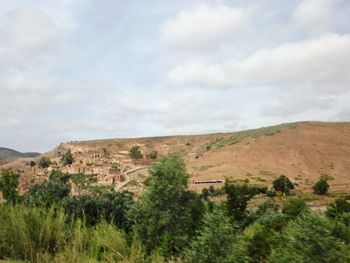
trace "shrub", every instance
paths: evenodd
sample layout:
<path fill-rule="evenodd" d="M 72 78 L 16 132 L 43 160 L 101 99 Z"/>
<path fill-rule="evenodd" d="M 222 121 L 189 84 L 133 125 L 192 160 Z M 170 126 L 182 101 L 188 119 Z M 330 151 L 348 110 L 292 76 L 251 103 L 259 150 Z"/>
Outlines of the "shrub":
<path fill-rule="evenodd" d="M 328 208 L 326 212 L 326 215 L 331 218 L 340 218 L 343 214 L 348 213 L 350 212 L 350 205 L 347 201 L 346 199 L 342 198 L 337 198 L 334 203 L 331 204 Z"/>
<path fill-rule="evenodd" d="M 39 167 L 42 168 L 48 168 L 51 164 L 51 162 L 49 158 L 45 156 L 41 157 L 41 158 L 39 162 Z"/>
<path fill-rule="evenodd" d="M 288 195 L 290 192 L 290 190 L 294 189 L 294 185 L 289 179 L 289 178 L 283 175 L 281 175 L 281 176 L 274 180 L 273 183 L 273 189 L 274 187 L 275 191 L 278 191 Z"/>
<path fill-rule="evenodd" d="M 224 188 L 227 195 L 227 206 L 229 214 L 236 220 L 243 220 L 246 216 L 246 210 L 249 200 L 254 196 L 261 193 L 266 193 L 267 188 L 263 187 L 258 187 L 250 186 L 246 184 L 241 185 L 232 183 L 234 182 L 226 181 Z"/>
<path fill-rule="evenodd" d="M 198 232 L 196 237 L 191 244 L 189 249 L 185 253 L 185 262 L 202 263 L 210 262 L 215 263 L 247 262 L 248 260 L 245 249 L 245 245 L 237 234 L 237 227 L 230 222 L 230 218 L 219 209 L 215 209 L 212 213 L 205 214 L 203 221 L 203 227 Z"/>
<path fill-rule="evenodd" d="M 304 200 L 296 199 L 291 199 L 293 200 L 289 200 L 284 206 L 282 210 L 283 214 L 284 214 L 290 219 L 294 219 L 298 217 L 300 215 L 308 211 L 308 208 L 306 203 Z"/>
<path fill-rule="evenodd" d="M 149 154 L 149 158 L 153 160 L 156 160 L 158 157 L 158 152 L 157 151 L 153 151 Z"/>
<path fill-rule="evenodd" d="M 208 200 L 209 196 L 210 196 L 210 192 L 207 188 L 203 188 L 202 190 L 202 194 L 201 195 L 204 200 Z"/>
<path fill-rule="evenodd" d="M 328 180 L 324 178 L 320 178 L 319 181 L 317 181 L 313 187 L 314 193 L 320 195 L 324 195 L 328 192 L 329 186 L 328 182 L 327 182 Z"/>
<path fill-rule="evenodd" d="M 71 150 L 68 150 L 66 153 L 62 154 L 60 158 L 60 162 L 64 165 L 71 165 L 73 162 L 74 161 L 73 156 L 71 152 Z"/>
<path fill-rule="evenodd" d="M 86 195 L 79 196 L 68 199 L 64 202 L 64 206 L 65 212 L 69 215 L 74 219 L 81 219 L 85 221 L 87 225 L 92 226 L 99 222 L 103 219 L 110 223 L 114 223 L 117 227 L 126 231 L 130 231 L 131 223 L 127 216 L 131 207 L 134 203 L 133 198 L 131 194 L 127 192 L 111 192 L 109 193 L 105 193 L 100 196 Z"/>
<path fill-rule="evenodd" d="M 1 173 L 0 182 L 0 190 L 2 193 L 5 200 L 10 203 L 15 204 L 19 199 L 18 191 L 19 179 L 20 176 L 12 171 L 7 169 L 2 169 Z"/>
<path fill-rule="evenodd" d="M 295 220 L 290 222 L 285 230 L 275 241 L 268 262 L 284 263 L 291 262 L 311 262 L 309 263 L 330 262 L 338 263 L 345 262 L 350 262 L 350 257 L 348 247 L 347 245 L 334 235 L 334 224 L 321 215 L 314 213 L 308 213 L 310 214 L 305 214 Z"/>
<path fill-rule="evenodd" d="M 32 185 L 28 190 L 24 197 L 24 203 L 37 206 L 43 206 L 48 207 L 54 204 L 61 202 L 64 198 L 68 196 L 70 192 L 70 186 L 67 185 L 59 181 L 49 181 L 44 183 Z"/>
<path fill-rule="evenodd" d="M 148 180 L 148 189 L 141 198 L 132 211 L 132 218 L 136 225 L 135 229 L 137 234 L 141 239 L 146 248 L 148 253 L 156 250 L 160 252 L 166 257 L 177 255 L 187 247 L 199 226 L 205 210 L 204 204 L 199 195 L 194 192 L 187 190 L 188 180 L 189 175 L 186 171 L 184 163 L 182 159 L 175 155 L 169 155 L 152 166 L 150 170 L 151 175 Z"/>
<path fill-rule="evenodd" d="M 63 183 L 66 184 L 68 183 L 71 176 L 70 174 L 61 172 L 60 170 L 52 170 L 50 174 L 49 179 L 51 181 L 58 181 Z"/>
<path fill-rule="evenodd" d="M 269 207 L 274 203 L 268 203 L 266 209 L 267 207 L 266 213 L 261 214 L 264 211 L 260 210 L 260 215 L 257 221 L 247 227 L 244 232 L 248 239 L 247 250 L 248 250 L 248 254 L 251 258 L 251 262 L 267 262 L 266 259 L 269 255 L 271 250 L 272 242 L 274 240 L 275 236 L 282 232 L 285 227 L 287 226 L 288 222 L 284 215 L 276 211 L 270 210 L 276 208 Z"/>
<path fill-rule="evenodd" d="M 139 146 L 135 145 L 137 146 L 132 146 L 129 151 L 129 154 L 131 158 L 136 160 L 144 158 L 143 157 L 143 155 L 141 151 Z"/>
<path fill-rule="evenodd" d="M 266 200 L 266 201 L 259 205 L 259 206 L 255 214 L 256 217 L 260 217 L 265 214 L 269 214 L 274 213 L 279 211 L 280 207 L 274 200 L 275 199 L 270 198 Z"/>

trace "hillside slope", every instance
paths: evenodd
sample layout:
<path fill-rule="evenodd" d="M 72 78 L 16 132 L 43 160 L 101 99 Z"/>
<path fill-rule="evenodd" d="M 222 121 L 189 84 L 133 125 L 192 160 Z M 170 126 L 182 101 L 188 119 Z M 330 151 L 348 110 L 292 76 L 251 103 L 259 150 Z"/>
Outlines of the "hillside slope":
<path fill-rule="evenodd" d="M 187 168 L 191 175 L 191 188 L 200 191 L 207 184 L 194 184 L 194 181 L 217 180 L 230 178 L 234 180 L 249 180 L 249 183 L 271 185 L 272 180 L 282 174 L 287 176 L 298 185 L 297 189 L 303 192 L 310 192 L 315 181 L 323 174 L 330 178 L 331 191 L 339 193 L 350 192 L 350 123 L 299 122 L 286 124 L 246 131 L 230 133 L 221 133 L 205 135 L 159 137 L 149 138 L 99 140 L 64 143 L 47 154 L 56 164 L 53 168 L 58 168 L 71 172 L 83 171 L 87 173 L 98 174 L 103 182 L 109 182 L 109 170 L 114 162 L 121 164 L 124 171 L 133 171 L 128 176 L 134 180 L 147 176 L 147 169 L 148 163 L 133 163 L 128 154 L 129 149 L 135 145 L 139 146 L 145 156 L 155 149 L 161 156 L 171 152 L 179 154 L 184 158 Z M 6 165 L 23 171 L 23 178 L 31 178 L 36 174 L 47 175 L 49 171 L 37 169 L 32 169 L 22 161 L 17 161 Z M 73 152 L 75 163 L 70 167 L 59 167 L 59 154 L 69 149 Z M 128 179 L 127 181 L 120 185 L 128 184 Z"/>
<path fill-rule="evenodd" d="M 25 158 L 36 157 L 36 156 L 40 155 L 40 153 L 30 152 L 26 153 L 22 153 L 15 150 L 3 147 L 0 147 L 0 160 L 3 161 L 8 161 L 20 158 Z"/>

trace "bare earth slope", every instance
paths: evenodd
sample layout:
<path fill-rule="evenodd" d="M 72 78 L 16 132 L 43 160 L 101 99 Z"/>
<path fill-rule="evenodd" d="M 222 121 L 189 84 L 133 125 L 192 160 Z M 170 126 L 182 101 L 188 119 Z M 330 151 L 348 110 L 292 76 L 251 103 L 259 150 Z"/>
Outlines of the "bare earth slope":
<path fill-rule="evenodd" d="M 59 153 L 70 148 L 77 162 L 69 169 L 77 170 L 91 169 L 91 173 L 101 173 L 102 178 L 107 178 L 109 174 L 101 168 L 109 166 L 114 162 L 119 162 L 127 170 L 138 169 L 147 166 L 147 164 L 136 164 L 131 161 L 128 155 L 128 150 L 134 145 L 139 145 L 145 155 L 156 149 L 161 156 L 171 152 L 177 153 L 183 156 L 191 176 L 191 182 L 212 179 L 220 179 L 231 178 L 235 180 L 245 180 L 249 178 L 249 182 L 270 185 L 272 180 L 282 174 L 286 175 L 298 185 L 297 189 L 304 192 L 311 191 L 313 183 L 323 174 L 330 178 L 331 191 L 339 193 L 350 192 L 350 123 L 301 122 L 297 123 L 284 124 L 265 128 L 233 133 L 224 133 L 204 135 L 163 137 L 128 139 L 117 139 L 62 143 L 57 149 L 45 154 L 57 162 Z M 23 178 L 30 178 L 36 173 L 47 174 L 47 171 L 33 170 L 20 159 L 4 166 L 23 171 Z M 206 185 L 191 184 L 191 188 L 199 191 Z M 137 172 L 134 177 L 147 175 Z"/>

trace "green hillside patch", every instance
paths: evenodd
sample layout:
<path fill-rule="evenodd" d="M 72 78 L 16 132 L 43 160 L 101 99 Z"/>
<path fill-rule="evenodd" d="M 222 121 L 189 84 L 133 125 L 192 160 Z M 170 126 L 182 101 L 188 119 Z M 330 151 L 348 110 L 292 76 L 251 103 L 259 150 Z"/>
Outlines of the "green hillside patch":
<path fill-rule="evenodd" d="M 206 146 L 207 150 L 220 148 L 225 146 L 232 145 L 233 145 L 247 138 L 256 138 L 264 136 L 272 136 L 280 132 L 285 129 L 293 129 L 297 127 L 300 122 L 296 122 L 298 123 L 289 123 L 266 127 L 238 132 L 227 138 L 222 137 L 213 141 Z"/>

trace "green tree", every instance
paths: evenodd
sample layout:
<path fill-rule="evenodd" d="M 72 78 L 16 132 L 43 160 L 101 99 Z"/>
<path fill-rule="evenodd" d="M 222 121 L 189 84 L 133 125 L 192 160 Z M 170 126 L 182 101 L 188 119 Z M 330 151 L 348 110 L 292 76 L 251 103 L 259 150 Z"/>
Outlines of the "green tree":
<path fill-rule="evenodd" d="M 102 220 L 105 220 L 109 223 L 113 223 L 119 228 L 124 230 L 128 232 L 131 230 L 131 223 L 128 218 L 128 214 L 130 209 L 134 203 L 133 196 L 128 192 L 111 192 L 105 193 L 99 196 L 87 195 L 78 196 L 71 198 L 65 200 L 64 207 L 66 214 L 70 215 L 73 219 L 84 219 L 87 225 L 91 226 L 96 224 Z"/>
<path fill-rule="evenodd" d="M 273 183 L 273 189 L 274 187 L 275 191 L 279 191 L 287 195 L 290 193 L 290 190 L 294 189 L 294 185 L 289 179 L 289 178 L 283 175 L 281 175 L 281 176 L 274 180 Z"/>
<path fill-rule="evenodd" d="M 203 199 L 206 200 L 208 200 L 208 198 L 210 195 L 210 193 L 208 189 L 207 188 L 203 188 L 202 190 L 202 194 L 201 194 Z"/>
<path fill-rule="evenodd" d="M 38 206 L 43 206 L 48 207 L 54 204 L 60 203 L 63 199 L 69 195 L 70 191 L 70 186 L 67 185 L 59 181 L 49 181 L 44 183 L 32 185 L 25 194 L 24 199 L 25 204 L 28 204 Z"/>
<path fill-rule="evenodd" d="M 350 205 L 345 198 L 337 198 L 334 203 L 331 204 L 328 208 L 326 212 L 326 215 L 331 218 L 340 218 L 346 213 L 350 213 Z"/>
<path fill-rule="evenodd" d="M 296 199 L 291 199 L 293 200 L 289 200 L 284 206 L 282 210 L 283 214 L 285 214 L 286 215 L 288 219 L 294 219 L 298 217 L 300 215 L 308 211 L 309 211 L 306 203 L 304 200 Z"/>
<path fill-rule="evenodd" d="M 245 245 L 242 240 L 237 235 L 238 231 L 237 227 L 230 222 L 230 218 L 219 209 L 215 209 L 212 213 L 205 214 L 203 221 L 203 227 L 198 232 L 196 237 L 191 244 L 189 249 L 185 253 L 185 262 L 202 263 L 222 263 L 247 262 L 248 260 L 245 249 Z"/>
<path fill-rule="evenodd" d="M 30 165 L 31 167 L 35 167 L 36 165 L 35 161 L 31 160 L 33 161 L 30 161 Z"/>
<path fill-rule="evenodd" d="M 62 154 L 60 158 L 60 162 L 64 165 L 71 165 L 73 162 L 74 161 L 73 156 L 70 149 L 66 152 L 67 153 Z"/>
<path fill-rule="evenodd" d="M 340 239 L 334 235 L 334 224 L 325 217 L 315 213 L 309 213 L 298 217 L 295 221 L 290 221 L 285 230 L 279 237 L 275 239 L 271 254 L 267 262 L 282 263 L 287 263 L 291 262 L 295 263 L 299 262 L 320 263 L 329 263 L 327 262 L 337 263 L 350 262 L 349 247 Z"/>
<path fill-rule="evenodd" d="M 153 160 L 156 160 L 158 157 L 158 152 L 157 151 L 153 151 L 149 153 L 149 158 Z"/>
<path fill-rule="evenodd" d="M 63 173 L 62 171 L 58 170 L 52 170 L 50 174 L 49 179 L 51 181 L 57 181 L 61 182 L 65 184 L 68 184 L 69 180 L 70 180 L 71 174 L 67 173 Z"/>
<path fill-rule="evenodd" d="M 143 155 L 141 151 L 139 146 L 135 145 L 136 146 L 132 146 L 129 151 L 129 154 L 131 158 L 136 160 L 144 158 L 143 157 Z"/>
<path fill-rule="evenodd" d="M 328 180 L 326 178 L 322 177 L 318 180 L 320 181 L 317 181 L 313 187 L 314 193 L 320 195 L 325 195 L 328 191 L 329 187 Z"/>
<path fill-rule="evenodd" d="M 89 190 L 92 184 L 97 182 L 97 180 L 96 176 L 86 176 L 86 175 L 82 173 L 79 173 L 75 174 L 70 174 L 70 179 L 78 188 L 78 192 L 80 196 L 82 190 Z"/>
<path fill-rule="evenodd" d="M 205 210 L 204 204 L 199 195 L 187 189 L 188 179 L 189 176 L 185 169 L 184 161 L 175 155 L 170 155 L 162 159 L 158 163 L 153 165 L 150 170 L 150 176 L 147 183 L 148 189 L 134 208 L 132 212 L 132 218 L 135 223 L 135 231 L 142 241 L 149 253 L 156 250 L 168 257 L 172 255 L 178 255 L 189 243 L 194 235 Z"/>
<path fill-rule="evenodd" d="M 225 192 L 227 195 L 227 205 L 229 214 L 235 219 L 239 221 L 244 219 L 247 215 L 246 210 L 249 200 L 254 196 L 260 193 L 266 193 L 267 189 L 264 187 L 258 187 L 250 186 L 247 184 L 240 185 L 227 181 L 224 187 Z"/>
<path fill-rule="evenodd" d="M 247 250 L 252 262 L 260 263 L 261 262 L 266 262 L 267 257 L 270 255 L 271 247 L 273 246 L 272 241 L 274 240 L 275 236 L 282 232 L 285 227 L 287 226 L 288 222 L 287 218 L 282 214 L 278 212 L 270 209 L 275 209 L 275 207 L 269 207 L 273 204 L 271 203 L 265 205 L 265 208 L 261 208 L 263 209 L 267 208 L 266 213 L 260 215 L 257 221 L 250 225 L 245 229 L 245 233 L 247 238 Z"/>
<path fill-rule="evenodd" d="M 8 202 L 13 204 L 17 203 L 19 199 L 18 190 L 19 180 L 20 176 L 12 171 L 7 169 L 2 169 L 1 173 L 0 182 L 0 190 L 3 194 L 3 198 Z"/>
<path fill-rule="evenodd" d="M 45 156 L 41 157 L 41 158 L 39 162 L 39 167 L 42 168 L 48 168 L 51 164 L 51 162 L 49 158 Z"/>

